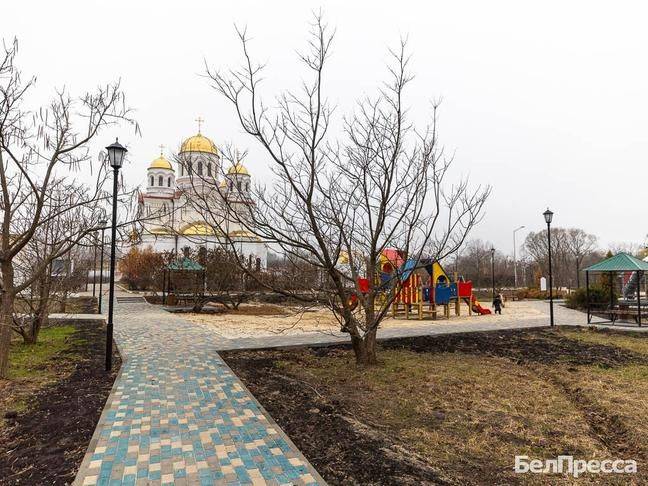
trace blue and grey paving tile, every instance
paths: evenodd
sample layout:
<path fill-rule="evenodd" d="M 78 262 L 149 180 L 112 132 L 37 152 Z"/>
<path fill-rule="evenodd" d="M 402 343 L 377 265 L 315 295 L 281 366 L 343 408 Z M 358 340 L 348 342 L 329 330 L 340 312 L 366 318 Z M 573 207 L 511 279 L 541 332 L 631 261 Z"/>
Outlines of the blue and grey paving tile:
<path fill-rule="evenodd" d="M 124 362 L 75 481 L 79 485 L 133 485 L 156 484 L 195 485 L 311 485 L 326 484 L 286 435 L 272 420 L 217 353 L 218 345 L 212 332 L 145 303 L 117 303 L 115 319 L 115 338 Z"/>

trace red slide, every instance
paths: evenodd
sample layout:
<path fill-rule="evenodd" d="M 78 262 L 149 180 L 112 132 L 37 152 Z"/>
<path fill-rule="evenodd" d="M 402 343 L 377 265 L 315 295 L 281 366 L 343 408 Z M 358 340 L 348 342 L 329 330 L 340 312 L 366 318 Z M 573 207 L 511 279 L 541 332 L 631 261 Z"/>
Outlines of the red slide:
<path fill-rule="evenodd" d="M 474 295 L 472 297 L 472 311 L 481 315 L 485 315 L 490 314 L 492 313 L 490 309 L 482 307 L 478 300 L 476 299 Z M 463 299 L 467 302 L 468 302 L 468 299 Z"/>

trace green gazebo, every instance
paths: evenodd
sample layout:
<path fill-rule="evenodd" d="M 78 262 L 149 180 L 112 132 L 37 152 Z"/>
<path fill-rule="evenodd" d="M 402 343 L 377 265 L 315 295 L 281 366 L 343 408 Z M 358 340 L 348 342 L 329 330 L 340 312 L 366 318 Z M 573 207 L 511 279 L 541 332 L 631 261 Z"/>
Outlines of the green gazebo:
<path fill-rule="evenodd" d="M 182 272 L 190 272 L 197 276 L 201 276 L 201 294 L 204 290 L 205 278 L 205 268 L 199 263 L 185 256 L 177 259 L 172 262 L 165 267 L 163 273 L 162 299 L 164 304 L 166 302 L 166 298 L 169 294 L 171 289 L 171 277 L 173 273 Z"/>
<path fill-rule="evenodd" d="M 592 313 L 590 295 L 590 273 L 601 274 L 632 273 L 628 283 L 634 282 L 636 286 L 636 308 L 633 310 L 634 304 L 623 307 L 617 306 L 614 297 L 614 286 L 610 284 L 610 303 L 609 308 L 601 312 L 610 316 L 610 322 L 614 323 L 619 316 L 635 316 L 639 327 L 642 323 L 641 284 L 646 271 L 648 271 L 648 262 L 646 262 L 626 253 L 619 253 L 585 269 L 586 282 L 587 320 L 588 324 L 591 323 Z"/>

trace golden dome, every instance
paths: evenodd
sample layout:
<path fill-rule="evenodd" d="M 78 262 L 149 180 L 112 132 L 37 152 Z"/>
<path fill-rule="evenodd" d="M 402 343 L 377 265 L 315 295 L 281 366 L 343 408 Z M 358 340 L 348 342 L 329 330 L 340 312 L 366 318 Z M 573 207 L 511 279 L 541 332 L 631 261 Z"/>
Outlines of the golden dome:
<path fill-rule="evenodd" d="M 239 230 L 231 231 L 229 234 L 230 237 L 235 238 L 245 238 L 250 239 L 261 240 L 258 236 L 251 232 L 246 230 L 241 229 Z"/>
<path fill-rule="evenodd" d="M 200 133 L 187 139 L 182 143 L 180 153 L 187 152 L 201 152 L 210 153 L 218 155 L 218 151 L 214 143 L 208 138 L 204 136 Z"/>
<path fill-rule="evenodd" d="M 221 180 L 220 185 L 219 183 L 219 187 L 222 189 L 225 189 L 227 186 L 227 182 L 225 180 Z"/>
<path fill-rule="evenodd" d="M 150 229 L 147 231 L 151 234 L 156 235 L 163 235 L 172 234 L 172 232 L 170 229 L 162 227 L 154 227 Z"/>
<path fill-rule="evenodd" d="M 152 161 L 149 167 L 149 169 L 162 169 L 173 170 L 171 163 L 162 155 L 159 156 L 159 157 Z"/>
<path fill-rule="evenodd" d="M 215 235 L 213 228 L 204 223 L 194 223 L 187 226 L 183 229 L 181 233 L 188 236 L 211 236 Z"/>
<path fill-rule="evenodd" d="M 243 166 L 241 162 L 237 162 L 237 163 L 231 166 L 228 171 L 228 175 L 250 175 L 247 169 Z"/>

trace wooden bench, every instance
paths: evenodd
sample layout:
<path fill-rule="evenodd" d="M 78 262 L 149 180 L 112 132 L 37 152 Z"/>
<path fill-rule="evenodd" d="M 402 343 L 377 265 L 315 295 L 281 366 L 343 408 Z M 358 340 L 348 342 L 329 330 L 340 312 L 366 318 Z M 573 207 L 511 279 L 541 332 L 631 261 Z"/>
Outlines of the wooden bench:
<path fill-rule="evenodd" d="M 519 300 L 517 296 L 517 291 L 506 290 L 501 292 L 504 299 L 506 301 L 510 300 L 511 301 L 515 301 Z"/>
<path fill-rule="evenodd" d="M 639 323 L 639 311 L 636 309 L 628 308 L 626 309 L 608 309 L 603 311 L 599 311 L 599 313 L 609 315 L 612 322 L 614 323 L 619 317 L 630 316 L 634 318 L 635 322 Z M 648 317 L 648 309 L 641 308 L 641 313 L 642 321 L 644 317 Z"/>

